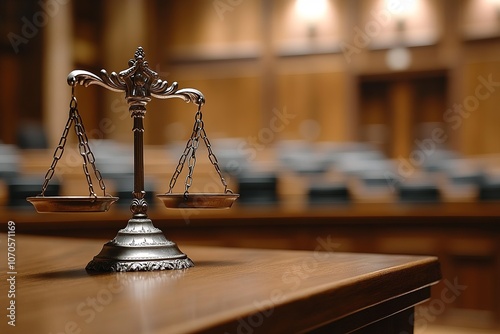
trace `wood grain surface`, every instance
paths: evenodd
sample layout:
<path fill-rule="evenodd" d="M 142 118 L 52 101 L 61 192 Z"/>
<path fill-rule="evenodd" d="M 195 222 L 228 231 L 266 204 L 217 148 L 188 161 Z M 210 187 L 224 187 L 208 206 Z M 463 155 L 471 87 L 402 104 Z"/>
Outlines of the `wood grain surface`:
<path fill-rule="evenodd" d="M 2 259 L 1 307 L 3 314 L 0 326 L 2 333 L 178 333 L 204 332 L 223 333 L 290 333 L 307 331 L 323 324 L 339 322 L 357 314 L 356 326 L 360 326 L 411 307 L 430 296 L 429 286 L 440 279 L 439 261 L 434 257 L 343 253 L 328 251 L 328 245 L 318 244 L 317 251 L 288 251 L 179 246 L 195 263 L 195 267 L 181 271 L 139 272 L 90 275 L 84 269 L 88 261 L 99 252 L 104 241 L 98 240 L 45 237 L 16 234 L 15 239 L 15 275 L 7 275 L 6 261 Z M 11 299 L 16 301 L 16 327 L 9 326 L 6 309 Z M 7 259 L 7 234 L 0 234 L 0 258 Z M 7 298 L 9 284 L 4 284 L 9 276 L 15 276 L 15 299 Z"/>

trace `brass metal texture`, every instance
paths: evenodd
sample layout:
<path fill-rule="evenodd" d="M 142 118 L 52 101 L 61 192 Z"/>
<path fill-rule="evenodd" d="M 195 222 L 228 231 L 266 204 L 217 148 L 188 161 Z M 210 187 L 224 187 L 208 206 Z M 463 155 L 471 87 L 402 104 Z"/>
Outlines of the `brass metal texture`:
<path fill-rule="evenodd" d="M 108 211 L 111 205 L 118 200 L 118 197 L 106 196 L 99 196 L 95 197 L 91 196 L 37 196 L 35 197 L 28 197 L 27 199 L 35 208 L 39 213 L 62 212 L 104 212 Z"/>
<path fill-rule="evenodd" d="M 230 208 L 239 196 L 239 194 L 207 193 L 191 193 L 187 195 L 183 194 L 162 194 L 156 195 L 164 204 L 168 209 L 226 209 Z"/>

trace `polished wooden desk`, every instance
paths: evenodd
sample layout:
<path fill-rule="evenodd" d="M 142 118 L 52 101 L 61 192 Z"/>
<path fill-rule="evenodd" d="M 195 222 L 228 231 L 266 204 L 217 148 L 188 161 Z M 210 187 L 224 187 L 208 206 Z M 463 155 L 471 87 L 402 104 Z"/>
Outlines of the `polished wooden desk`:
<path fill-rule="evenodd" d="M 9 286 L 3 277 L 10 270 L 2 265 L 1 308 L 7 314 L 10 300 L 15 300 L 15 328 L 8 325 L 6 314 L 2 314 L 1 333 L 186 333 L 199 332 L 222 333 L 290 333 L 317 330 L 321 325 L 327 333 L 344 333 L 364 326 L 367 333 L 412 333 L 412 307 L 430 297 L 430 286 L 440 279 L 439 261 L 434 257 L 341 253 L 329 251 L 326 241 L 318 241 L 318 251 L 289 251 L 183 246 L 179 247 L 194 260 L 196 267 L 181 271 L 141 272 L 91 275 L 84 270 L 85 265 L 101 248 L 104 241 L 95 240 L 32 236 L 17 234 L 15 238 L 15 274 L 6 276 L 15 279 L 15 298 L 6 298 Z M 7 259 L 6 234 L 0 234 L 0 258 Z"/>

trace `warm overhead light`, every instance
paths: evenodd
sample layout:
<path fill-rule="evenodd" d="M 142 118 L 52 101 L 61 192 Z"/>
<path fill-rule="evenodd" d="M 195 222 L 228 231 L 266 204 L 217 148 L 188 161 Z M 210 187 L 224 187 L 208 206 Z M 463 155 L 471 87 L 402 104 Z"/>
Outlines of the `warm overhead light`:
<path fill-rule="evenodd" d="M 489 0 L 489 2 L 493 5 L 498 6 L 496 7 L 500 6 L 500 0 Z"/>
<path fill-rule="evenodd" d="M 326 11 L 327 7 L 328 0 L 296 0 L 296 10 L 299 16 L 308 21 L 313 22 L 317 20 L 323 16 Z"/>
<path fill-rule="evenodd" d="M 393 0 L 386 0 L 386 6 L 390 11 L 392 13 L 397 17 L 401 19 L 405 18 L 411 15 L 415 11 L 418 0 L 401 0 L 397 1 Z"/>
<path fill-rule="evenodd" d="M 495 8 L 492 10 L 496 10 L 497 18 L 498 21 L 500 21 L 500 0 L 489 0 L 490 5 L 494 7 Z"/>

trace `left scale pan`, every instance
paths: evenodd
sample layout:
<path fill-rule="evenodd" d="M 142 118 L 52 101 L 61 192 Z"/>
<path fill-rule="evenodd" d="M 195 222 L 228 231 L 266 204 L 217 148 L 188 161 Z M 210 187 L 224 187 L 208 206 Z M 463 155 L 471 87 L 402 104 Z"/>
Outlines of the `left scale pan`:
<path fill-rule="evenodd" d="M 104 212 L 108 211 L 111 205 L 118 200 L 118 197 L 106 196 L 96 196 L 98 197 L 90 196 L 37 196 L 33 197 L 28 197 L 26 200 L 33 204 L 37 212 L 42 213 L 65 212 Z"/>

